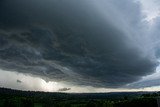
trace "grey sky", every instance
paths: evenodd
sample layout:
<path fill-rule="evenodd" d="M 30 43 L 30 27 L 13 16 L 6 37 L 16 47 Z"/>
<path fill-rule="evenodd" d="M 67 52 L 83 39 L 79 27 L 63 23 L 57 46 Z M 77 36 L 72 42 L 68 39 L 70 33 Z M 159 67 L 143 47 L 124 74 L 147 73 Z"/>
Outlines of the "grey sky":
<path fill-rule="evenodd" d="M 59 82 L 68 85 L 66 86 L 61 86 L 55 90 L 66 88 L 69 86 L 75 86 L 80 87 L 80 86 L 100 88 L 135 88 L 131 84 L 136 84 L 140 86 L 136 88 L 144 88 L 145 84 L 149 81 L 150 83 L 149 87 L 158 86 L 159 83 L 152 82 L 148 79 L 142 82 L 143 78 L 149 78 L 148 75 L 154 75 L 159 64 L 158 60 L 160 47 L 159 46 L 159 12 L 158 1 L 153 1 L 123 0 L 119 1 L 115 0 L 102 0 L 98 1 L 94 0 L 84 0 L 78 1 L 72 0 L 68 1 L 64 0 L 41 0 L 27 1 L 18 0 L 12 1 L 8 0 L 0 2 L 0 68 L 2 69 L 1 74 L 2 74 L 8 71 L 17 72 L 22 74 L 33 75 L 40 79 L 41 78 L 47 81 Z M 23 82 L 19 85 L 23 85 L 21 89 L 28 89 L 27 83 Z M 11 87 L 15 87 L 15 85 L 8 85 L 3 84 L 4 86 Z M 3 77 L 0 81 L 6 81 Z M 14 81 L 16 85 L 16 80 L 22 80 L 18 78 Z"/>

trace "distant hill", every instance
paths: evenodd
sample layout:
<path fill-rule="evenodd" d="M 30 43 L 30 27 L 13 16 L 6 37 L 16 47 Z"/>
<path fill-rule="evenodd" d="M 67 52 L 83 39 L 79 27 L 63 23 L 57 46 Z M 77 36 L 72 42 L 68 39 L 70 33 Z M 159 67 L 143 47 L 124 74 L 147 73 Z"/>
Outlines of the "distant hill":
<path fill-rule="evenodd" d="M 141 92 L 143 91 L 139 92 L 118 92 L 102 93 L 70 93 L 54 92 L 50 92 L 34 91 L 27 91 L 17 90 L 6 88 L 0 88 L 0 95 L 5 95 L 16 96 L 14 95 L 19 96 L 27 96 L 31 97 L 36 96 L 41 97 L 39 96 L 45 97 L 43 96 L 48 97 L 49 95 L 49 97 L 51 96 L 58 99 L 61 98 L 75 98 L 73 99 L 77 98 L 78 95 L 78 99 L 82 98 L 83 99 L 85 98 L 98 99 L 114 98 L 115 99 L 120 98 L 126 96 L 131 97 L 140 96 L 144 94 L 160 93 L 160 92 Z"/>
<path fill-rule="evenodd" d="M 5 88 L 0 88 L 0 107 L 102 107 L 103 104 L 103 107 L 156 107 L 158 106 L 157 99 L 159 98 L 160 94 L 160 92 L 121 92 L 101 93 L 70 93 L 52 92 L 48 92 L 30 91 L 26 91 L 16 90 Z"/>

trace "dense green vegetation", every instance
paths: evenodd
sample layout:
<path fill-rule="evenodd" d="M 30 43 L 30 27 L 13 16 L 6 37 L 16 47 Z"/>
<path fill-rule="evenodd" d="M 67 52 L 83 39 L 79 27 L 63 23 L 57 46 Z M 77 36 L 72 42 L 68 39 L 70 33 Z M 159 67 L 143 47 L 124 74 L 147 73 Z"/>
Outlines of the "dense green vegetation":
<path fill-rule="evenodd" d="M 160 94 L 159 92 L 134 92 L 128 93 L 130 92 L 116 93 L 83 93 L 79 94 L 75 93 L 53 93 L 41 92 L 21 91 L 8 89 L 4 88 L 0 88 L 0 107 L 158 107 L 158 101 L 157 99 L 159 98 Z"/>

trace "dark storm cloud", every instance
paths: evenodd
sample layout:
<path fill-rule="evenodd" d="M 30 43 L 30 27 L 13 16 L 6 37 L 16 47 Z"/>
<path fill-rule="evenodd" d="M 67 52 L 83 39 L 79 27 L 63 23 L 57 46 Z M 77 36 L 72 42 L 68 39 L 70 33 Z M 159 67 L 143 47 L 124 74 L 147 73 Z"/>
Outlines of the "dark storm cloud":
<path fill-rule="evenodd" d="M 62 0 L 61 1 L 57 0 L 52 1 L 48 0 L 42 1 L 44 0 L 25 1 L 27 0 L 17 0 L 11 1 L 8 0 L 4 1 L 0 1 L 0 49 L 0 67 L 3 69 L 16 71 L 20 72 L 33 74 L 41 76 L 45 76 L 50 79 L 54 79 L 58 81 L 66 81 L 71 82 L 75 84 L 96 86 L 107 87 L 120 87 L 129 83 L 139 80 L 142 76 L 153 73 L 157 64 L 149 57 L 145 57 L 139 49 L 133 45 L 137 45 L 133 40 L 129 38 L 126 32 L 120 28 L 120 25 L 113 24 L 112 22 L 119 22 L 121 25 L 120 19 L 127 16 L 117 16 L 117 17 L 108 10 L 110 16 L 108 17 L 102 14 L 95 6 L 95 4 L 90 1 L 76 1 L 72 0 L 68 1 Z M 134 22 L 126 20 L 126 23 L 133 24 Z M 125 11 L 121 13 L 126 15 Z M 114 4 L 110 0 L 109 3 Z M 121 11 L 117 7 L 117 11 Z M 136 9 L 134 6 L 132 10 Z"/>

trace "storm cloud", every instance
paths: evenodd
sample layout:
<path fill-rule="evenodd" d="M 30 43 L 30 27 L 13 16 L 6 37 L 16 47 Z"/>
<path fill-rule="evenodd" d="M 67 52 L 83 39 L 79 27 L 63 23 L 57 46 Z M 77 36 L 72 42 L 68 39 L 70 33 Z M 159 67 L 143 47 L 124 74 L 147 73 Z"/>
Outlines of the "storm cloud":
<path fill-rule="evenodd" d="M 102 0 L 98 1 L 84 0 L 79 1 L 71 0 L 33 0 L 35 1 L 27 0 L 16 0 L 12 1 L 8 0 L 1 0 L 0 3 L 0 67 L 1 69 L 31 74 L 43 77 L 47 80 L 64 81 L 70 82 L 72 84 L 99 87 L 107 87 L 111 88 L 116 87 L 122 87 L 130 83 L 140 80 L 142 76 L 145 76 L 154 73 L 158 64 L 156 60 L 155 61 L 154 51 L 147 52 L 148 44 L 150 44 L 149 38 L 145 36 L 146 30 L 142 27 L 145 26 L 141 21 L 143 15 L 141 12 L 139 3 L 127 0 L 118 1 L 114 0 Z"/>

